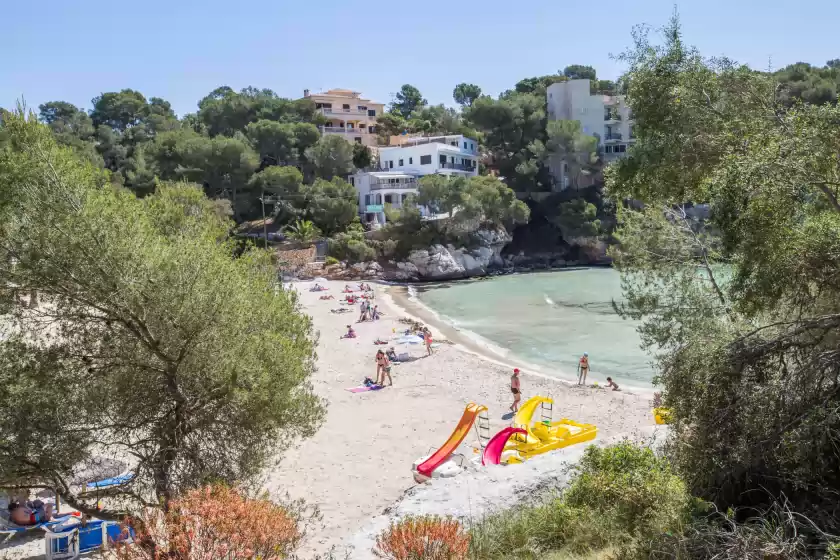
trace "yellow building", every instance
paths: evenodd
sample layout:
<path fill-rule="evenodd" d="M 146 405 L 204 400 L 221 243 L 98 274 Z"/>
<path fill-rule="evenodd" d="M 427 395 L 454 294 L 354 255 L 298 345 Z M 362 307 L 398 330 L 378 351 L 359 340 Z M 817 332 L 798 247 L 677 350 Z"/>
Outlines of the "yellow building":
<path fill-rule="evenodd" d="M 362 143 L 367 146 L 375 146 L 377 142 L 376 127 L 377 117 L 383 113 L 384 105 L 361 97 L 361 93 L 343 89 L 332 89 L 322 93 L 312 93 L 304 89 L 304 98 L 311 99 L 327 121 L 325 125 L 320 127 L 323 134 L 339 134 L 349 141 Z"/>

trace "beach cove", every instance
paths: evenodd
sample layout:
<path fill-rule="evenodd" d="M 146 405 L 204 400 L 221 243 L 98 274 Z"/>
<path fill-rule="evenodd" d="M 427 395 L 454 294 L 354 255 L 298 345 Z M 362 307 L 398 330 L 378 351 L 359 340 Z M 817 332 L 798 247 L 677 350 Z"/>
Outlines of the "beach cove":
<path fill-rule="evenodd" d="M 410 494 L 420 502 L 419 511 L 423 511 L 422 497 L 431 491 L 481 474 L 466 474 L 447 481 L 435 480 L 418 489 L 411 475 L 411 465 L 416 459 L 439 447 L 450 435 L 469 401 L 488 406 L 492 434 L 511 423 L 506 415 L 512 400 L 509 385 L 511 365 L 503 359 L 487 359 L 481 349 L 448 329 L 422 317 L 415 307 L 402 308 L 404 288 L 375 285 L 376 303 L 385 316 L 379 321 L 357 324 L 358 304 L 351 313 L 333 314 L 330 309 L 338 309 L 344 282 L 332 281 L 327 292 L 310 292 L 311 282 L 295 282 L 290 287 L 299 292 L 302 308 L 311 316 L 319 333 L 318 368 L 312 380 L 316 393 L 328 403 L 323 424 L 313 437 L 296 443 L 280 460 L 278 466 L 266 470 L 266 489 L 278 496 L 287 494 L 294 499 L 302 498 L 320 510 L 323 519 L 310 529 L 301 554 L 305 558 L 334 551 L 337 557 L 365 558 L 371 551 L 361 549 L 372 523 Z M 649 391 L 617 391 L 580 387 L 530 371 L 522 365 L 523 401 L 536 394 L 554 397 L 554 414 L 597 425 L 599 441 L 647 430 L 653 425 Z M 345 390 L 361 384 L 365 377 L 375 378 L 375 339 L 392 340 L 405 325 L 397 320 L 410 314 L 430 326 L 439 345 L 430 357 L 420 345 L 397 346 L 397 352 L 408 352 L 416 360 L 393 367 L 393 387 L 355 394 Z M 556 452 L 517 466 L 493 467 L 495 474 L 515 483 L 519 471 L 531 481 L 557 477 L 558 465 L 549 458 L 562 453 Z M 480 503 L 484 492 L 495 495 L 499 489 L 486 482 L 470 484 L 471 494 L 465 498 Z M 453 515 L 465 509 L 456 496 L 447 494 L 429 510 L 451 509 Z M 353 339 L 341 339 L 350 324 L 359 335 Z M 568 448 L 572 455 L 584 449 L 584 444 Z M 470 436 L 463 447 L 472 455 Z M 333 295 L 335 300 L 320 300 L 323 295 Z"/>

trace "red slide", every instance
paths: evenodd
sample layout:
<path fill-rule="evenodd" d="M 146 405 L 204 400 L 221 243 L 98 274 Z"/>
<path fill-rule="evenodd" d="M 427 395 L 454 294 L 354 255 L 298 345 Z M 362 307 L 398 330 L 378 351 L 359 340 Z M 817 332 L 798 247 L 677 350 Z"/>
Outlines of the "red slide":
<path fill-rule="evenodd" d="M 509 438 L 515 434 L 523 434 L 527 435 L 527 431 L 521 428 L 516 428 L 508 427 L 503 429 L 491 438 L 484 450 L 482 457 L 482 465 L 499 465 L 502 453 Z"/>
<path fill-rule="evenodd" d="M 424 477 L 431 478 L 432 472 L 446 460 L 458 447 L 464 439 L 472 426 L 477 416 L 482 412 L 487 410 L 486 406 L 470 403 L 466 407 L 461 419 L 453 432 L 447 441 L 431 456 L 417 468 L 418 473 Z"/>

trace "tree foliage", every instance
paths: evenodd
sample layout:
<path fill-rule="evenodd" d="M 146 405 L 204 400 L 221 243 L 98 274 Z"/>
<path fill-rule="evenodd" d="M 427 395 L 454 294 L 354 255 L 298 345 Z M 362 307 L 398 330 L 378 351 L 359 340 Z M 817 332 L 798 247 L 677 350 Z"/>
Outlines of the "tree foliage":
<path fill-rule="evenodd" d="M 583 134 L 580 121 L 564 120 L 554 120 L 547 123 L 547 133 L 548 137 L 546 147 L 558 167 L 563 165 L 565 170 L 564 176 L 568 179 L 568 187 L 578 189 L 581 185 L 582 176 L 591 175 L 599 169 L 598 140 L 593 136 Z"/>
<path fill-rule="evenodd" d="M 460 83 L 453 89 L 453 100 L 463 107 L 472 105 L 476 99 L 478 99 L 481 95 L 482 90 L 478 85 L 465 83 Z"/>
<path fill-rule="evenodd" d="M 665 32 L 664 45 L 652 44 L 644 34 L 636 35 L 636 48 L 623 56 L 631 68 L 626 80 L 629 101 L 634 113 L 638 143 L 629 156 L 608 170 L 608 188 L 617 199 L 634 198 L 646 204 L 644 210 L 622 209 L 616 263 L 622 273 L 626 304 L 621 311 L 642 321 L 643 342 L 655 353 L 664 397 L 675 416 L 672 456 L 694 492 L 724 508 L 741 506 L 765 509 L 776 498 L 811 521 L 811 537 L 825 539 L 818 531 L 839 532 L 840 445 L 840 371 L 836 333 L 840 323 L 840 290 L 835 273 L 840 235 L 840 163 L 840 111 L 836 104 L 788 103 L 772 75 L 756 72 L 724 59 L 709 61 L 684 44 L 676 20 Z M 708 202 L 712 212 L 711 222 L 701 223 L 682 209 L 686 202 Z"/>
<path fill-rule="evenodd" d="M 423 98 L 421 93 L 415 86 L 408 84 L 404 84 L 396 94 L 394 100 L 391 105 L 391 111 L 400 115 L 404 118 L 408 118 L 416 110 L 428 104 L 427 101 Z"/>
<path fill-rule="evenodd" d="M 66 503 L 98 516 L 109 516 L 73 493 L 72 481 L 80 462 L 97 457 L 129 459 L 135 478 L 115 490 L 128 506 L 168 504 L 176 494 L 211 480 L 232 482 L 252 479 L 277 452 L 277 444 L 314 431 L 323 409 L 307 383 L 314 367 L 314 334 L 310 320 L 301 312 L 294 294 L 276 288 L 275 270 L 267 253 L 251 250 L 234 259 L 235 245 L 226 237 L 231 225 L 198 188 L 162 183 L 154 194 L 140 200 L 127 190 L 110 187 L 105 173 L 79 161 L 69 149 L 58 146 L 47 127 L 19 114 L 3 121 L 11 139 L 0 152 L 0 253 L 0 292 L 14 326 L 0 345 L 0 481 L 7 483 L 56 488 Z M 21 304 L 20 294 L 39 293 L 41 304 L 33 309 Z"/>

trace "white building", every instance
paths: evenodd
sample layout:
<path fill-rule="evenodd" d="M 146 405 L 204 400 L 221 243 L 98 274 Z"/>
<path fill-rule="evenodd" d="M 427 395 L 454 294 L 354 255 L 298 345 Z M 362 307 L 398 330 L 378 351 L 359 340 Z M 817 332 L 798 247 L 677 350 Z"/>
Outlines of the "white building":
<path fill-rule="evenodd" d="M 452 176 L 470 177 L 478 175 L 478 144 L 475 140 L 459 135 L 433 137 L 417 137 L 399 136 L 390 138 L 392 146 L 379 148 L 379 171 L 357 173 L 349 178 L 359 194 L 359 212 L 363 222 L 381 225 L 385 223 L 384 206 L 389 203 L 395 209 L 400 208 L 410 194 L 418 194 L 418 179 L 424 175 L 437 174 Z M 421 213 L 425 213 L 425 209 L 421 208 Z"/>
<path fill-rule="evenodd" d="M 404 171 L 420 176 L 435 173 L 469 177 L 478 175 L 478 144 L 475 140 L 459 135 L 424 137 L 391 137 L 392 146 L 379 148 L 379 168 L 390 171 Z M 393 146 L 396 141 L 399 146 Z"/>
<path fill-rule="evenodd" d="M 547 89 L 547 106 L 549 118 L 553 120 L 575 120 L 580 122 L 583 133 L 597 137 L 602 157 L 608 162 L 621 157 L 634 142 L 632 114 L 625 102 L 624 96 L 615 96 L 591 93 L 590 79 L 576 79 L 552 84 Z M 562 189 L 569 185 L 564 173 L 564 166 L 561 161 L 551 161 L 552 173 Z"/>

